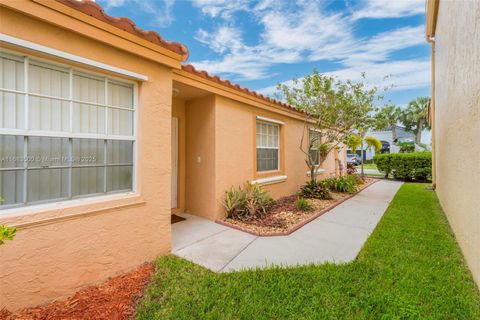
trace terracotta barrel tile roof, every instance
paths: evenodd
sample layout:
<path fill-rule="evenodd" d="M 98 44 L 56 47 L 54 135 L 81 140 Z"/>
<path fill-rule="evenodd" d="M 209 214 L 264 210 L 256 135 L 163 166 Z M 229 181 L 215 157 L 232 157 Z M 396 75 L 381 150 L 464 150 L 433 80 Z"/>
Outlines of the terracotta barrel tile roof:
<path fill-rule="evenodd" d="M 137 27 L 131 19 L 124 17 L 112 17 L 105 13 L 101 6 L 94 2 L 89 0 L 83 0 L 79 1 L 73 0 L 55 0 L 61 3 L 113 26 L 134 35 L 156 44 L 180 55 L 183 61 L 187 60 L 188 56 L 188 50 L 186 46 L 177 42 L 172 42 L 165 40 L 155 31 L 146 31 Z"/>
<path fill-rule="evenodd" d="M 275 104 L 280 106 L 300 113 L 305 113 L 283 102 L 269 97 L 261 94 L 255 91 L 239 86 L 241 85 L 231 83 L 229 80 L 224 80 L 215 75 L 209 75 L 208 72 L 201 70 L 197 70 L 192 64 L 182 65 L 182 70 L 183 70 L 206 79 L 217 83 L 236 90 L 250 95 L 255 97 Z"/>

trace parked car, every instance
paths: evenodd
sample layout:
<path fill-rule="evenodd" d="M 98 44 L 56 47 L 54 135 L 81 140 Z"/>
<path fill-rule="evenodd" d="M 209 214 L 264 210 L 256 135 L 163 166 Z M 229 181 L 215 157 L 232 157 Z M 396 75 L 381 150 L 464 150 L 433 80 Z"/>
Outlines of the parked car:
<path fill-rule="evenodd" d="M 360 164 L 360 162 L 358 161 L 360 161 L 359 157 L 355 154 L 347 154 L 347 164 L 351 164 L 355 166 Z"/>

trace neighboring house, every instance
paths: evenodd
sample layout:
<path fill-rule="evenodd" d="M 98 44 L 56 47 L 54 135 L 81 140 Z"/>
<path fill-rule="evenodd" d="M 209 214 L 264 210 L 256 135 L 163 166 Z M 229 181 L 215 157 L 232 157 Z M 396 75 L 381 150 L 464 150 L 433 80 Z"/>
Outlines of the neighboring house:
<path fill-rule="evenodd" d="M 308 178 L 305 156 L 298 148 L 304 133 L 304 114 L 286 105 L 182 64 L 188 58 L 188 51 L 182 44 L 163 40 L 157 33 L 140 30 L 130 20 L 108 17 L 96 3 L 64 0 L 50 1 L 30 0 L 0 1 L 0 195 L 6 201 L 0 205 L 0 223 L 18 227 L 16 239 L 0 247 L 0 306 L 12 309 L 36 305 L 69 295 L 81 288 L 133 268 L 160 255 L 169 253 L 171 248 L 171 213 L 184 211 L 214 220 L 225 215 L 221 203 L 226 188 L 248 181 L 263 184 L 275 198 L 295 193 Z M 331 154 L 319 171 L 321 178 L 338 173 L 338 160 L 345 162 L 345 150 Z"/>
<path fill-rule="evenodd" d="M 381 153 L 397 153 L 401 150 L 397 143 L 406 142 L 413 142 L 415 139 L 415 135 L 411 132 L 406 131 L 404 127 L 396 126 L 397 142 L 395 143 L 393 142 L 391 129 L 380 130 L 374 131 L 369 131 L 365 136 L 371 136 L 379 140 L 382 144 L 382 148 Z M 371 160 L 375 154 L 375 152 L 372 148 L 364 147 L 364 160 Z M 356 150 L 356 155 L 361 156 L 361 149 Z M 346 152 L 351 153 L 351 151 L 349 150 Z"/>
<path fill-rule="evenodd" d="M 405 142 L 411 142 L 415 141 L 415 135 L 411 132 L 406 131 L 404 127 L 396 126 L 396 134 L 398 139 L 396 143 L 392 140 L 392 130 L 390 129 L 373 131 L 369 132 L 366 136 L 371 136 L 381 141 L 382 145 L 381 153 L 398 153 L 400 150 L 398 143 Z M 372 159 L 375 154 L 375 150 L 371 148 L 365 148 L 365 158 L 368 160 Z M 358 154 L 361 151 L 357 151 Z"/>
<path fill-rule="evenodd" d="M 440 201 L 476 282 L 480 287 L 480 171 L 478 170 L 480 149 L 480 1 L 460 1 L 428 0 L 427 5 L 426 38 L 432 45 L 432 102 L 430 106 L 430 121 L 432 126 L 433 158 L 433 183 Z"/>

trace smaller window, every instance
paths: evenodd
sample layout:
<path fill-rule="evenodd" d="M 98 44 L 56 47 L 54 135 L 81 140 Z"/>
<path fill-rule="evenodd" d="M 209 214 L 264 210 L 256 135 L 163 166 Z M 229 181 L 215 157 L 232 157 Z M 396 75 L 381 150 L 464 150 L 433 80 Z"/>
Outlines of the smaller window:
<path fill-rule="evenodd" d="M 272 171 L 279 170 L 279 125 L 260 121 L 256 121 L 256 150 L 257 172 Z"/>
<path fill-rule="evenodd" d="M 311 149 L 309 150 L 310 156 L 314 161 L 313 161 L 315 165 L 319 165 L 320 163 L 320 157 L 319 153 L 318 146 L 320 142 L 320 133 L 314 130 L 309 130 L 309 137 L 310 141 Z"/>

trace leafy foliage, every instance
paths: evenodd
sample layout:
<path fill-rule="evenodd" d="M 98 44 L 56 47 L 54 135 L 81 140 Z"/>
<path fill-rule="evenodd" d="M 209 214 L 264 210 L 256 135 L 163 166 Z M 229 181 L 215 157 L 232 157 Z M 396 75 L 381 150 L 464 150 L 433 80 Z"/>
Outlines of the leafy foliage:
<path fill-rule="evenodd" d="M 367 116 L 374 108 L 373 103 L 377 96 L 378 88 L 367 86 L 364 82 L 342 81 L 337 78 L 321 74 L 316 70 L 311 74 L 299 79 L 294 79 L 291 85 L 281 85 L 277 87 L 282 93 L 285 100 L 291 105 L 298 109 L 306 112 L 305 127 L 306 133 L 312 127 L 319 133 L 317 145 L 310 142 L 306 151 L 303 141 L 305 133 L 300 142 L 300 148 L 306 156 L 306 163 L 311 172 L 311 182 L 316 180 L 315 170 L 316 162 L 311 152 L 315 148 L 320 149 L 320 166 L 331 151 L 341 146 L 347 140 L 350 135 L 364 123 Z"/>
<path fill-rule="evenodd" d="M 432 168 L 432 156 L 430 152 L 416 152 L 414 153 L 405 153 L 387 154 L 375 155 L 374 158 L 376 164 L 379 171 L 384 172 L 387 176 L 391 174 L 395 178 L 400 179 L 424 181 L 431 178 Z"/>
<path fill-rule="evenodd" d="M 312 205 L 309 203 L 307 199 L 300 197 L 295 202 L 297 208 L 301 211 L 302 211 L 306 212 L 311 210 L 312 209 Z"/>
<path fill-rule="evenodd" d="M 375 116 L 376 124 L 375 128 L 378 130 L 391 129 L 396 126 L 400 119 L 401 113 L 401 108 L 395 105 L 386 105 L 378 110 Z"/>
<path fill-rule="evenodd" d="M 364 140 L 367 145 L 369 148 L 373 148 L 377 154 L 382 148 L 382 144 L 381 141 L 371 136 L 367 136 Z"/>
<path fill-rule="evenodd" d="M 325 179 L 322 181 L 326 187 L 333 191 L 345 193 L 355 193 L 358 189 L 358 182 L 356 176 L 357 175 L 347 175 L 345 176 L 337 177 L 333 177 Z"/>
<path fill-rule="evenodd" d="M 9 227 L 4 225 L 0 225 L 0 245 L 4 244 L 5 240 L 13 240 L 14 237 L 16 233 L 16 228 L 12 227 Z M 5 201 L 4 199 L 0 197 L 0 203 L 4 202 Z"/>
<path fill-rule="evenodd" d="M 373 148 L 377 154 L 382 149 L 382 145 L 381 141 L 371 136 L 367 136 L 363 138 L 359 135 L 354 135 L 350 136 L 347 140 L 346 144 L 349 149 L 351 149 L 352 153 L 355 153 L 360 146 L 361 148 L 362 140 L 366 144 L 367 148 Z"/>
<path fill-rule="evenodd" d="M 358 135 L 353 134 L 347 138 L 346 142 L 346 146 L 350 149 L 352 153 L 356 153 L 357 149 L 361 146 L 362 140 L 362 138 Z"/>
<path fill-rule="evenodd" d="M 347 163 L 347 173 L 348 175 L 352 175 L 356 173 L 356 169 L 354 165 L 352 164 L 354 163 Z"/>
<path fill-rule="evenodd" d="M 407 153 L 414 152 L 415 150 L 415 145 L 413 142 L 406 141 L 399 143 L 400 150 L 398 151 L 402 153 Z"/>
<path fill-rule="evenodd" d="M 405 127 L 406 130 L 412 132 L 416 135 L 415 140 L 416 145 L 421 143 L 421 133 L 424 128 L 430 129 L 428 122 L 428 105 L 431 98 L 425 97 L 418 97 L 418 98 L 410 102 L 406 108 L 401 112 L 400 120 Z"/>
<path fill-rule="evenodd" d="M 375 116 L 376 123 L 375 124 L 375 130 L 383 130 L 390 129 L 392 132 L 392 140 L 395 145 L 397 140 L 397 135 L 396 128 L 397 124 L 400 120 L 401 115 L 401 111 L 400 107 L 393 105 L 386 105 L 378 110 Z"/>
<path fill-rule="evenodd" d="M 273 200 L 266 190 L 261 185 L 248 183 L 245 183 L 243 188 L 241 187 L 237 188 L 233 187 L 226 191 L 224 199 L 222 203 L 227 213 L 227 217 L 240 220 L 245 220 L 264 217 L 269 207 L 273 204 Z"/>
<path fill-rule="evenodd" d="M 16 228 L 13 227 L 9 227 L 4 225 L 0 225 L 0 245 L 4 244 L 5 240 L 13 240 L 14 237 L 16 233 Z"/>
<path fill-rule="evenodd" d="M 310 198 L 323 200 L 330 199 L 332 198 L 330 192 L 330 191 L 326 185 L 322 181 L 312 180 L 314 181 L 310 181 L 301 187 L 299 191 L 299 195 L 302 197 L 306 198 Z"/>

